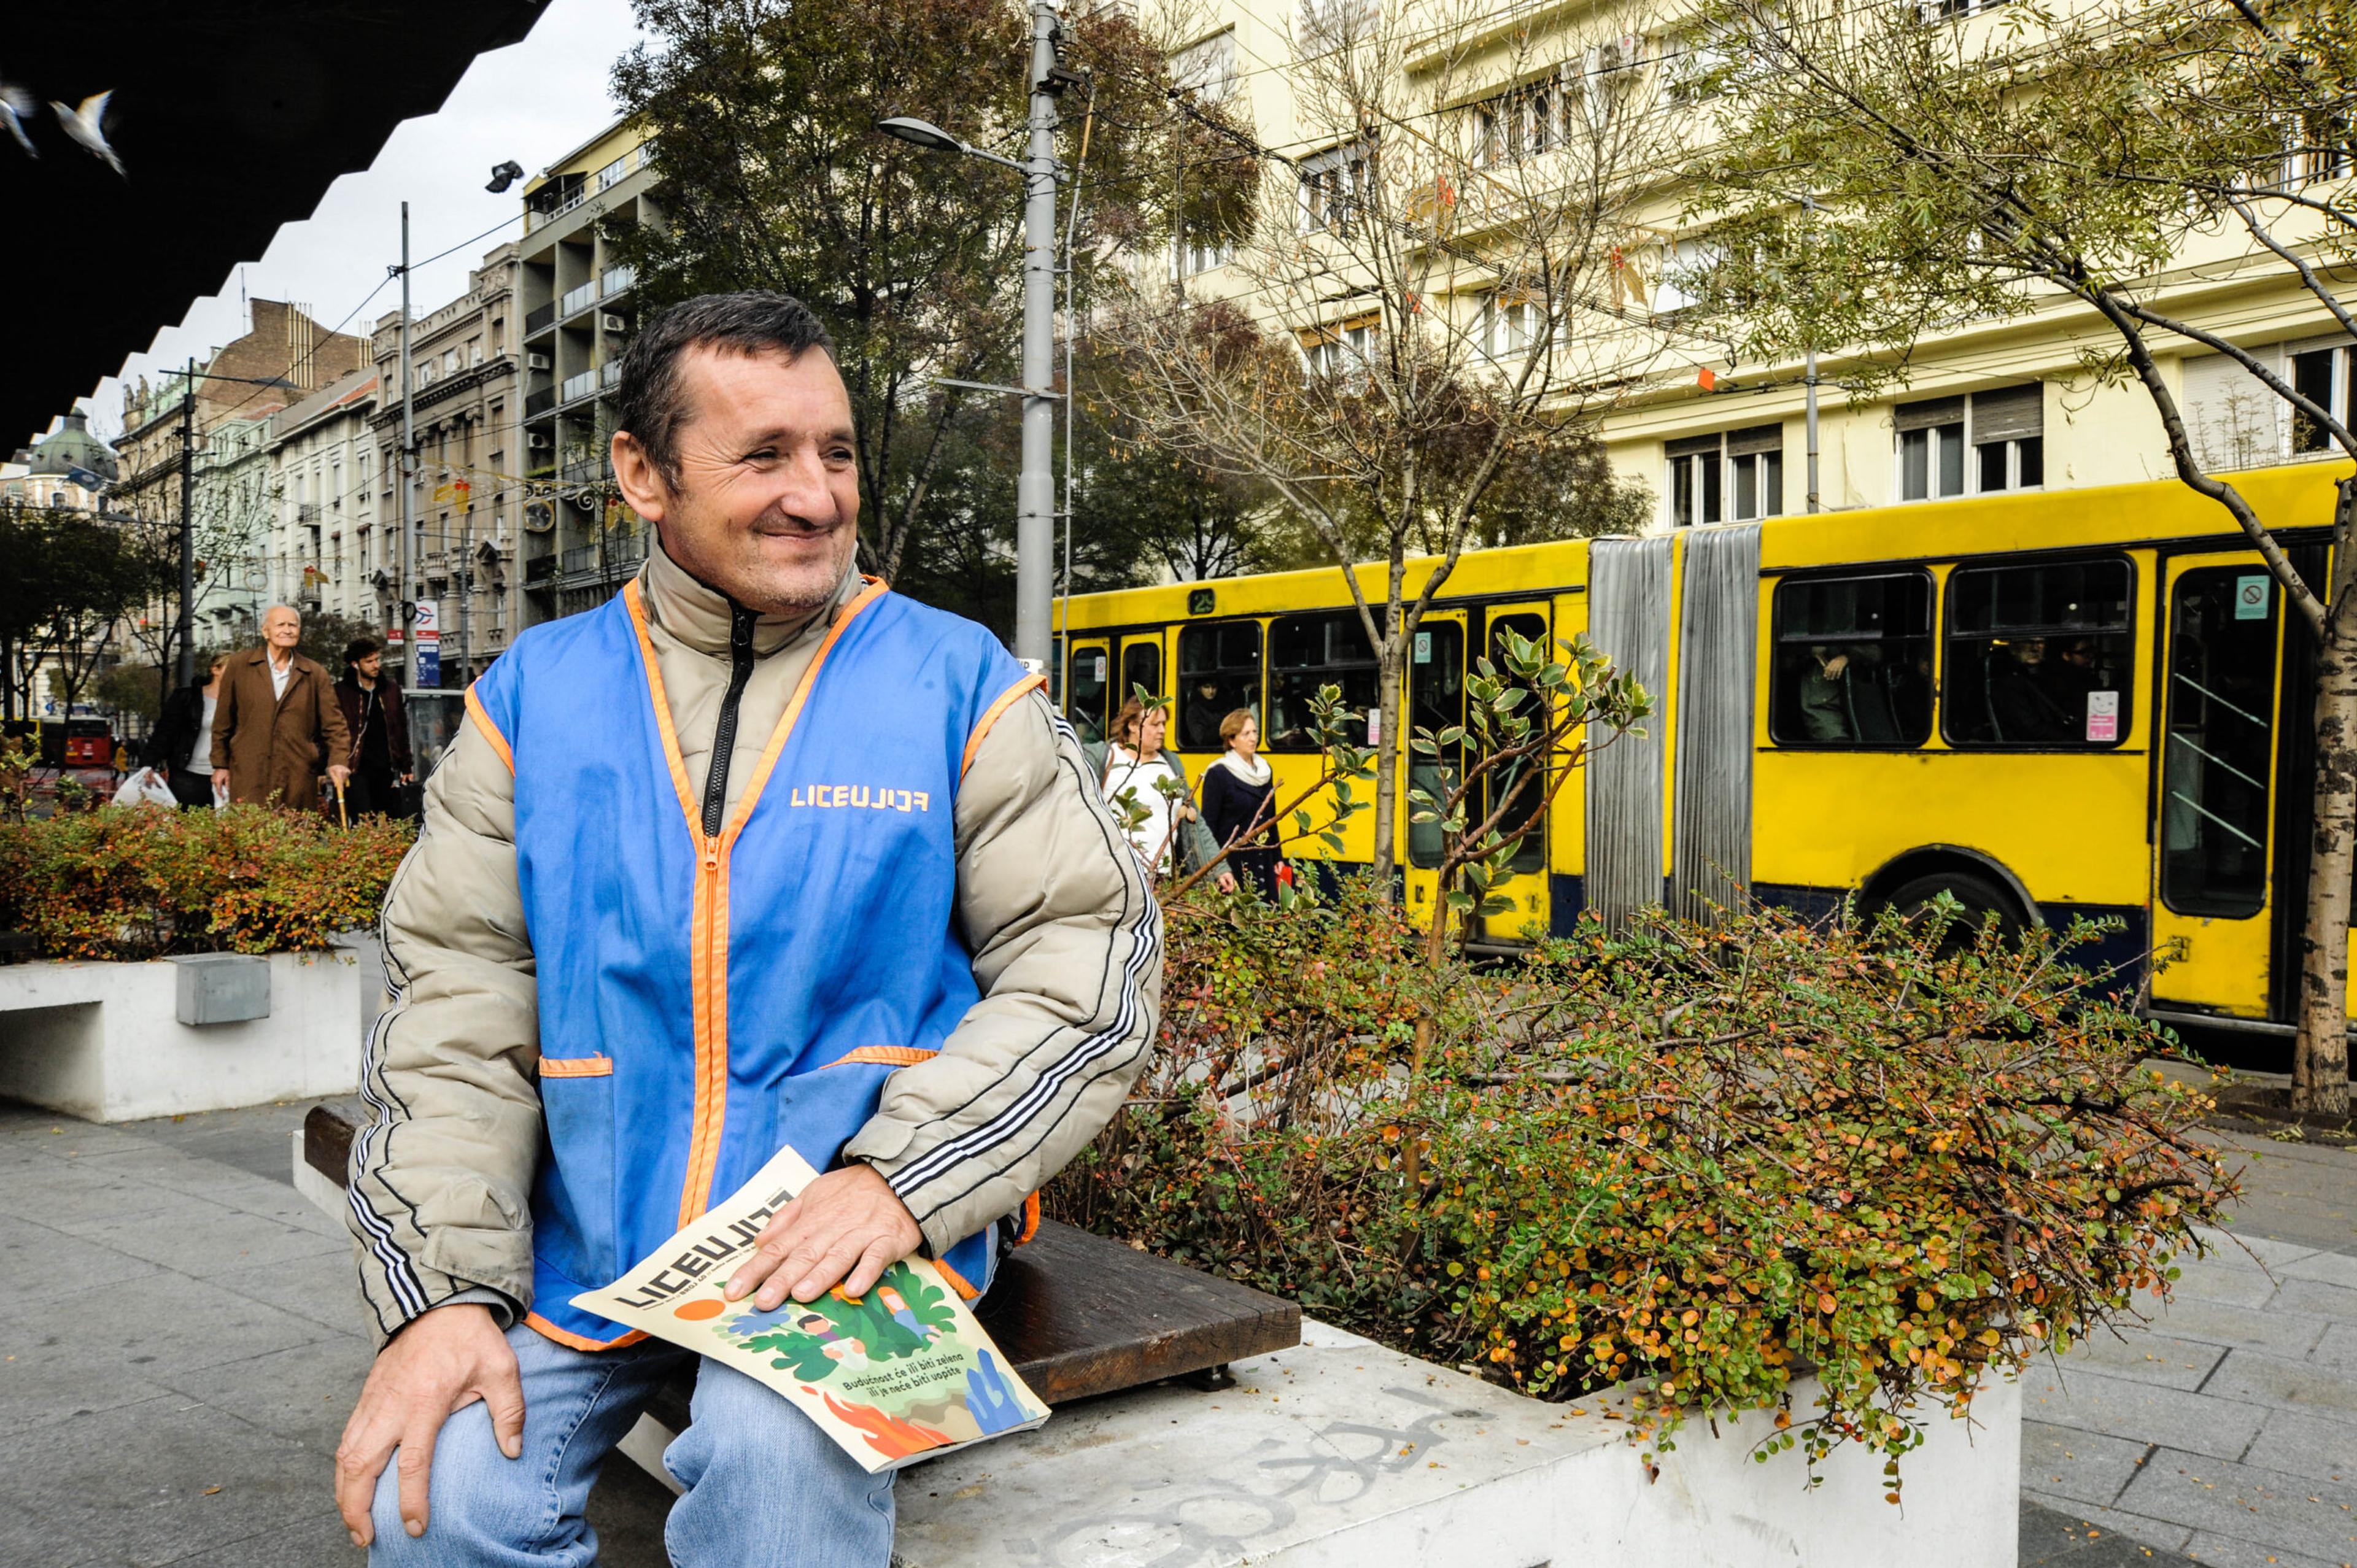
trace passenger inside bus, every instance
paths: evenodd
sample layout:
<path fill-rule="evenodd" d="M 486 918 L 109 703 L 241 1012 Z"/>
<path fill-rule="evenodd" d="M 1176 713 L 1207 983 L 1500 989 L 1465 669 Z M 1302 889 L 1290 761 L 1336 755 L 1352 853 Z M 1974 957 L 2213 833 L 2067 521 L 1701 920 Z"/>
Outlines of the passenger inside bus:
<path fill-rule="evenodd" d="M 1918 573 L 1787 582 L 1780 585 L 1775 599 L 1775 666 L 1770 704 L 1771 735 L 1781 745 L 1875 747 L 1920 746 L 1930 731 L 1932 682 L 1928 581 Z"/>

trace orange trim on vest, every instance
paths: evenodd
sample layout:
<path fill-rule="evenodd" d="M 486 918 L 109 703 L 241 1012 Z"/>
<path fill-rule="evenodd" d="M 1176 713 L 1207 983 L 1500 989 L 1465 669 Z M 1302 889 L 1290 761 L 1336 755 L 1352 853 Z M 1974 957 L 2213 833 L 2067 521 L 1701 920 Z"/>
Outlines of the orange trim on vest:
<path fill-rule="evenodd" d="M 1045 675 L 1032 674 L 1020 681 L 993 702 L 981 717 L 964 746 L 960 770 L 961 781 L 971 768 L 980 745 L 996 722 L 1019 699 L 1033 689 L 1044 687 L 1047 683 Z"/>
<path fill-rule="evenodd" d="M 1031 1241 L 1039 1230 L 1041 1219 L 1041 1206 L 1039 1193 L 1035 1190 L 1027 1196 L 1023 1206 L 1024 1224 L 1014 1245 L 1020 1246 Z"/>
<path fill-rule="evenodd" d="M 596 1351 L 626 1347 L 649 1337 L 644 1330 L 632 1330 L 613 1340 L 598 1341 L 563 1329 L 536 1312 L 527 1312 L 524 1320 L 528 1326 L 550 1340 L 577 1351 Z"/>
<path fill-rule="evenodd" d="M 977 1299 L 981 1293 L 947 1263 L 945 1260 L 937 1258 L 932 1260 L 935 1267 L 944 1280 L 952 1285 L 964 1300 L 971 1301 Z"/>
<path fill-rule="evenodd" d="M 468 715 L 512 775 L 516 771 L 511 745 L 500 733 L 477 694 L 474 685 L 470 683 L 464 693 L 464 705 Z"/>
<path fill-rule="evenodd" d="M 651 698 L 666 759 L 698 862 L 691 929 L 691 1001 L 695 1058 L 694 1096 L 684 1183 L 680 1201 L 679 1224 L 685 1225 L 708 1209 L 725 1118 L 728 1057 L 726 1007 L 729 855 L 789 738 L 833 647 L 859 613 L 888 590 L 879 579 L 866 578 L 866 586 L 843 607 L 802 675 L 744 790 L 735 818 L 716 840 L 704 832 L 697 801 L 690 785 L 650 632 L 638 579 L 626 585 L 622 594 L 636 630 Z"/>
<path fill-rule="evenodd" d="M 904 1066 L 914 1065 L 930 1059 L 939 1053 L 934 1049 L 903 1046 L 865 1046 L 852 1049 L 826 1066 L 831 1067 L 856 1063 Z"/>
<path fill-rule="evenodd" d="M 612 1076 L 613 1063 L 610 1058 L 599 1055 L 579 1058 L 541 1058 L 538 1067 L 539 1076 L 545 1078 L 586 1078 Z"/>

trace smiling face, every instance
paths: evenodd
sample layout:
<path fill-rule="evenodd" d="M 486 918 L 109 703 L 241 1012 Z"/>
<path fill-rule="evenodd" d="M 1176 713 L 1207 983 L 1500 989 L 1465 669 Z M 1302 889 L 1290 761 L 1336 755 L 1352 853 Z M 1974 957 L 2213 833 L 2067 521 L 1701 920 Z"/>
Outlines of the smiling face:
<path fill-rule="evenodd" d="M 282 657 L 296 647 L 300 636 L 300 618 L 295 610 L 284 606 L 272 607 L 265 615 L 262 624 L 264 639 L 274 657 Z"/>
<path fill-rule="evenodd" d="M 831 358 L 815 349 L 789 360 L 783 353 L 725 354 L 699 345 L 683 351 L 678 364 L 683 418 L 676 430 L 677 478 L 668 479 L 628 431 L 614 435 L 613 460 L 619 487 L 635 511 L 657 524 L 664 550 L 677 565 L 744 607 L 766 614 L 808 614 L 826 605 L 848 572 L 856 551 L 859 494 L 849 398 Z"/>

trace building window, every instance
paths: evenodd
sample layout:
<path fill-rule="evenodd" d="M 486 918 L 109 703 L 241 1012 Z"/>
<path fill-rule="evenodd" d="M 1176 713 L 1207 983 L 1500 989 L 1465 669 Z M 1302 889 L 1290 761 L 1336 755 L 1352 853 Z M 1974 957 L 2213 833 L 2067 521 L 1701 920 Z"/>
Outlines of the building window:
<path fill-rule="evenodd" d="M 1920 0 L 1921 14 L 1926 21 L 1937 21 L 1953 19 L 1988 12 L 2007 4 L 2008 0 Z"/>
<path fill-rule="evenodd" d="M 1271 623 L 1269 638 L 1269 691 L 1265 750 L 1280 753 L 1303 753 L 1318 750 L 1311 730 L 1313 700 L 1322 685 L 1339 686 L 1347 720 L 1345 738 L 1353 746 L 1367 746 L 1368 714 L 1379 706 L 1379 665 L 1357 610 L 1280 618 Z M 1190 680 L 1182 667 L 1182 682 Z"/>
<path fill-rule="evenodd" d="M 1181 238 L 1173 242 L 1172 277 L 1176 280 L 1195 276 L 1216 268 L 1232 264 L 1235 254 L 1232 242 L 1220 239 Z"/>
<path fill-rule="evenodd" d="M 1320 375 L 1355 372 L 1363 367 L 1372 348 L 1379 319 L 1372 316 L 1311 335 L 1311 340 L 1305 344 L 1304 351 L 1311 371 Z"/>
<path fill-rule="evenodd" d="M 1896 412 L 1901 499 L 1913 500 L 1955 497 L 1964 494 L 1964 453 L 1965 400 L 1960 396 L 1900 405 Z"/>
<path fill-rule="evenodd" d="M 1169 59 L 1168 75 L 1173 87 L 1190 91 L 1206 102 L 1222 102 L 1234 93 L 1237 82 L 1235 59 L 1237 40 L 1232 27 L 1215 36 L 1178 52 Z"/>
<path fill-rule="evenodd" d="M 1561 97 L 1556 81 L 1553 78 L 1523 85 L 1475 105 L 1478 161 L 1488 166 L 1506 165 L 1543 155 L 1564 140 L 1560 121 Z"/>
<path fill-rule="evenodd" d="M 1301 161 L 1299 165 L 1299 224 L 1303 232 L 1344 229 L 1351 222 L 1365 194 L 1368 150 L 1362 145 L 1340 147 Z"/>
<path fill-rule="evenodd" d="M 1781 424 L 1768 424 L 1718 435 L 1684 438 L 1665 444 L 1670 522 L 1680 527 L 1727 521 L 1752 521 L 1783 514 L 1784 474 Z"/>
<path fill-rule="evenodd" d="M 2133 666 L 2132 572 L 2126 559 L 2094 561 L 1958 568 L 1950 577 L 1943 712 L 1943 731 L 1952 746 L 2021 749 L 2111 748 L 2127 736 Z"/>
<path fill-rule="evenodd" d="M 1261 711 L 1262 628 L 1257 621 L 1241 620 L 1184 627 L 1178 631 L 1175 728 L 1171 743 L 1177 750 L 1216 753 L 1226 749 L 1219 735 L 1221 721 L 1237 707 Z"/>
<path fill-rule="evenodd" d="M 1932 721 L 1931 582 L 1927 573 L 1918 572 L 1781 582 L 1775 591 L 1772 616 L 1774 647 L 1770 708 L 1770 736 L 1780 746 L 1848 748 L 1914 747 L 1930 737 Z"/>
<path fill-rule="evenodd" d="M 1537 301 L 1523 299 L 1501 304 L 1494 293 L 1483 301 L 1481 338 L 1484 350 L 1492 359 L 1522 354 L 1539 339 L 1544 325 L 1544 313 Z"/>
<path fill-rule="evenodd" d="M 2350 348 L 2324 347 L 2290 355 L 2294 390 L 2346 426 L 2350 415 Z M 2292 420 L 2292 449 L 2295 455 L 2330 451 L 2332 441 L 2326 427 L 2304 413 L 2295 410 Z"/>

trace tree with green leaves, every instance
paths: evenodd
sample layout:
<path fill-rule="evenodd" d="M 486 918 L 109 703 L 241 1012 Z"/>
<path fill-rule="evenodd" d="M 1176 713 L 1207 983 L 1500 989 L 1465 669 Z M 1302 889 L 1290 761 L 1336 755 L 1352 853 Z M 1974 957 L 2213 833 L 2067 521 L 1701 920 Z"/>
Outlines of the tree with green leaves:
<path fill-rule="evenodd" d="M 2230 474 L 2213 471 L 2188 417 L 2173 360 L 2195 354 L 2224 355 L 2261 408 L 2284 415 L 2307 446 L 2357 459 L 2349 411 L 2188 306 L 2176 272 L 2193 258 L 2242 280 L 2266 279 L 2329 327 L 2357 335 L 2345 278 L 2357 252 L 2357 190 L 2348 180 L 2357 93 L 2357 13 L 2339 0 L 2014 0 L 1994 15 L 1953 21 L 1953 5 L 1856 5 L 1850 0 L 1709 0 L 1720 148 L 1708 161 L 1690 218 L 1709 225 L 1712 259 L 1694 285 L 1748 358 L 1765 361 L 1837 345 L 1861 345 L 1843 376 L 1860 390 L 1904 379 L 1912 345 L 1957 323 L 2071 310 L 2092 332 L 2079 367 L 2085 380 L 2139 387 L 2158 417 L 2173 472 L 2249 538 L 2317 654 L 2313 841 L 2301 950 L 2295 1103 L 2337 1113 L 2347 1110 L 2346 958 L 2357 823 L 2357 481 L 2340 479 L 2330 581 L 2309 581 Z"/>
<path fill-rule="evenodd" d="M 0 557 L 10 564 L 0 578 L 0 715 L 12 719 L 35 712 L 38 695 L 35 683 L 43 669 L 50 670 L 52 689 L 69 708 L 106 659 L 120 626 L 159 589 L 151 553 L 127 531 L 75 510 L 0 504 Z"/>
<path fill-rule="evenodd" d="M 1009 171 L 890 138 L 874 128 L 886 116 L 927 118 L 981 148 L 1019 148 L 1026 121 L 1029 22 L 1022 5 L 994 0 L 634 0 L 639 25 L 651 38 L 620 60 L 612 78 L 618 101 L 652 136 L 661 219 L 615 236 L 651 305 L 715 291 L 766 287 L 801 297 L 830 328 L 854 408 L 867 563 L 897 581 L 928 518 L 1012 512 L 1012 493 L 938 496 L 957 473 L 964 426 L 1014 424 L 1011 402 L 942 382 L 1014 381 L 1020 311 L 1021 182 Z M 1163 56 L 1120 6 L 1074 5 L 1063 23 L 1062 158 L 1081 175 L 1082 227 L 1069 252 L 1081 287 L 1122 248 L 1154 245 L 1172 219 L 1157 188 L 1139 177 L 1211 133 L 1169 107 Z M 1230 189 L 1212 178 L 1189 188 L 1189 211 L 1213 212 Z"/>

